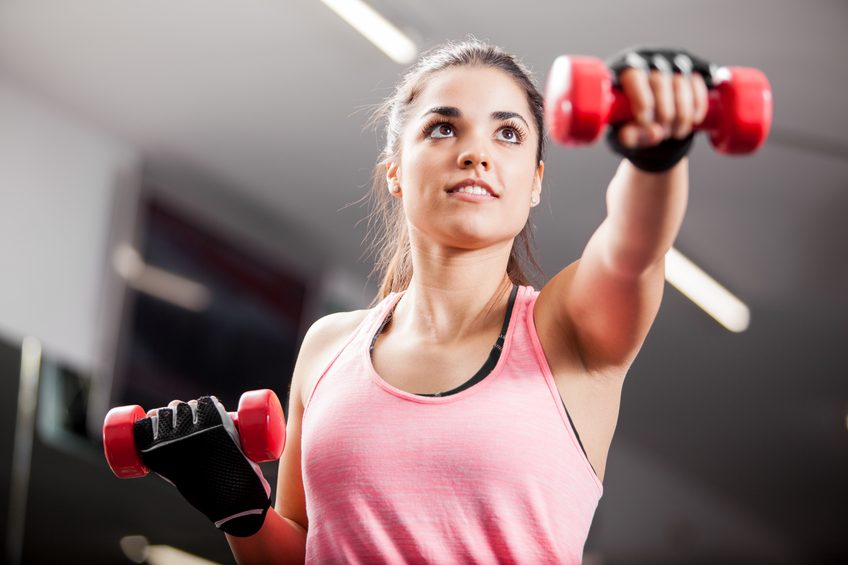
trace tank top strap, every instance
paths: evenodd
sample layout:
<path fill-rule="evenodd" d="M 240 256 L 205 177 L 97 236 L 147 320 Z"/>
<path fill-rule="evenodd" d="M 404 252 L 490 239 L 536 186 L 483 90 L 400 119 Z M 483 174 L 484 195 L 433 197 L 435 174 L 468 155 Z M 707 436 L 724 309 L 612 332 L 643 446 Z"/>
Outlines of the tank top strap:
<path fill-rule="evenodd" d="M 306 404 L 304 408 L 306 411 L 311 403 L 318 385 L 325 375 L 336 362 L 345 350 L 351 347 L 355 350 L 359 350 L 363 341 L 368 341 L 369 335 L 373 333 L 381 322 L 387 313 L 394 305 L 403 291 L 399 293 L 392 292 L 375 305 L 363 318 L 341 347 L 339 347 L 327 365 L 323 367 L 319 376 L 316 380 L 307 398 Z"/>
<path fill-rule="evenodd" d="M 376 334 L 388 321 L 388 317 L 393 311 L 395 306 L 399 300 L 406 291 L 402 291 L 392 292 L 381 300 L 364 320 L 361 329 L 364 333 L 364 338 L 370 347 L 372 340 Z"/>

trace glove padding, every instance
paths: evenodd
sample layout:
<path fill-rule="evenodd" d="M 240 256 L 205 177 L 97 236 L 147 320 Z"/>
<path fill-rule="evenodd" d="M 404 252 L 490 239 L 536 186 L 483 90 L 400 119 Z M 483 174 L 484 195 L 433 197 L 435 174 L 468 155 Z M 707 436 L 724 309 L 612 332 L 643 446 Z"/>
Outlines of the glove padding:
<path fill-rule="evenodd" d="M 712 88 L 715 66 L 703 59 L 695 56 L 682 49 L 636 47 L 626 49 L 607 60 L 607 64 L 613 72 L 613 84 L 619 87 L 619 77 L 624 70 L 632 68 L 688 75 L 695 71 L 702 75 L 708 88 Z M 612 150 L 630 161 L 633 165 L 642 170 L 654 173 L 663 172 L 672 168 L 690 151 L 694 140 L 694 131 L 684 139 L 669 138 L 654 147 L 640 148 L 625 147 L 619 140 L 619 133 L 623 123 L 609 128 L 606 139 Z"/>
<path fill-rule="evenodd" d="M 246 458 L 241 449 L 238 431 L 231 417 L 215 396 L 205 396 L 192 403 L 171 403 L 168 408 L 160 408 L 134 424 L 134 438 L 143 463 L 164 479 L 175 486 L 188 502 L 209 518 L 217 528 L 233 536 L 244 537 L 252 535 L 259 531 L 270 506 L 270 487 L 258 465 Z"/>

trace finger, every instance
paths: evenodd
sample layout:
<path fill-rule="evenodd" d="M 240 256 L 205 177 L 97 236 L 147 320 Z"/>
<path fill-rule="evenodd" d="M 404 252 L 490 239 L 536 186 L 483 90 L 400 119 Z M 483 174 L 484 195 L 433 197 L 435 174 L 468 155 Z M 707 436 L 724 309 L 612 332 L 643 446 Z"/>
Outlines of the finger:
<path fill-rule="evenodd" d="M 706 118 L 709 108 L 709 96 L 707 87 L 703 77 L 700 73 L 693 73 L 691 77 L 691 82 L 693 93 L 694 108 L 693 123 L 697 125 L 702 123 Z"/>
<path fill-rule="evenodd" d="M 655 70 L 650 73 L 649 80 L 655 101 L 656 109 L 656 121 L 665 128 L 670 134 L 672 125 L 676 117 L 675 106 L 675 98 L 671 73 L 663 70 Z"/>
<path fill-rule="evenodd" d="M 619 77 L 619 83 L 630 104 L 634 120 L 644 125 L 646 125 L 654 121 L 655 110 L 654 99 L 648 77 L 647 73 L 643 70 L 639 69 L 630 68 L 623 71 Z"/>
<path fill-rule="evenodd" d="M 662 126 L 655 122 L 645 126 L 630 122 L 621 127 L 618 133 L 620 142 L 628 148 L 637 148 L 654 146 L 660 143 L 666 136 L 666 132 Z"/>
<path fill-rule="evenodd" d="M 196 425 L 198 421 L 198 402 L 196 399 L 192 399 L 187 403 L 192 412 L 192 420 L 194 425 Z"/>
<path fill-rule="evenodd" d="M 158 410 L 158 426 L 154 423 L 154 428 L 157 432 L 157 437 L 163 437 L 170 434 L 175 427 L 176 423 L 176 414 L 174 410 L 170 408 L 162 408 Z"/>
<path fill-rule="evenodd" d="M 174 431 L 179 435 L 187 434 L 191 432 L 194 425 L 196 424 L 195 411 L 188 403 L 180 402 L 174 406 Z"/>
<path fill-rule="evenodd" d="M 682 139 L 689 135 L 692 130 L 694 112 L 693 95 L 693 90 L 690 79 L 682 74 L 675 74 L 672 80 L 674 91 L 676 113 L 672 131 L 675 138 Z"/>
<path fill-rule="evenodd" d="M 172 400 L 168 405 L 168 409 L 172 410 L 171 411 L 172 419 L 172 429 L 176 429 L 178 423 L 179 407 L 186 404 L 180 400 Z"/>
<path fill-rule="evenodd" d="M 159 434 L 159 411 L 162 408 L 156 408 L 147 411 L 146 416 L 148 420 L 154 441 L 158 438 Z"/>
<path fill-rule="evenodd" d="M 204 396 L 198 399 L 198 406 L 199 418 L 203 427 L 210 423 L 219 423 L 223 417 L 222 413 L 227 414 L 225 409 L 219 410 L 218 407 L 220 403 L 215 396 Z"/>
<path fill-rule="evenodd" d="M 632 122 L 628 122 L 621 127 L 618 132 L 618 138 L 621 144 L 629 148 L 634 148 L 638 147 L 640 132 L 642 131 L 643 127 Z"/>

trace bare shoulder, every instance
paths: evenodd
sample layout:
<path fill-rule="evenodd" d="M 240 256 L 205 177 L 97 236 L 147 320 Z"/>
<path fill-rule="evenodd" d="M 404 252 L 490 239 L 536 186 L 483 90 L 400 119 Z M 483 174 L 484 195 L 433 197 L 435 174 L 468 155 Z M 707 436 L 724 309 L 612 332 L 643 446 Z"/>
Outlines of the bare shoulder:
<path fill-rule="evenodd" d="M 301 379 L 298 389 L 301 395 L 302 406 L 306 404 L 307 397 L 313 388 L 321 372 L 330 362 L 334 356 L 371 310 L 367 309 L 333 313 L 324 316 L 314 322 L 305 335 L 298 356 L 297 365 L 301 366 L 295 370 L 295 375 Z"/>

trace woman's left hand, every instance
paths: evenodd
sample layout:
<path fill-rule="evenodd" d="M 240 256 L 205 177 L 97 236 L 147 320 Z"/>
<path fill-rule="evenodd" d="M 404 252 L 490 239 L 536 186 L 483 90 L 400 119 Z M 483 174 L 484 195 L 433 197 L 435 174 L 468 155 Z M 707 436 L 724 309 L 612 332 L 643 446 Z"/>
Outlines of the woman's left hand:
<path fill-rule="evenodd" d="M 655 65 L 662 68 L 650 70 L 632 67 L 623 69 L 618 77 L 620 86 L 631 104 L 634 120 L 623 125 L 618 132 L 619 141 L 627 148 L 652 147 L 669 138 L 684 139 L 692 132 L 694 126 L 705 120 L 708 108 L 708 89 L 703 76 L 697 72 L 672 72 L 671 67 L 665 59 L 654 60 Z"/>

